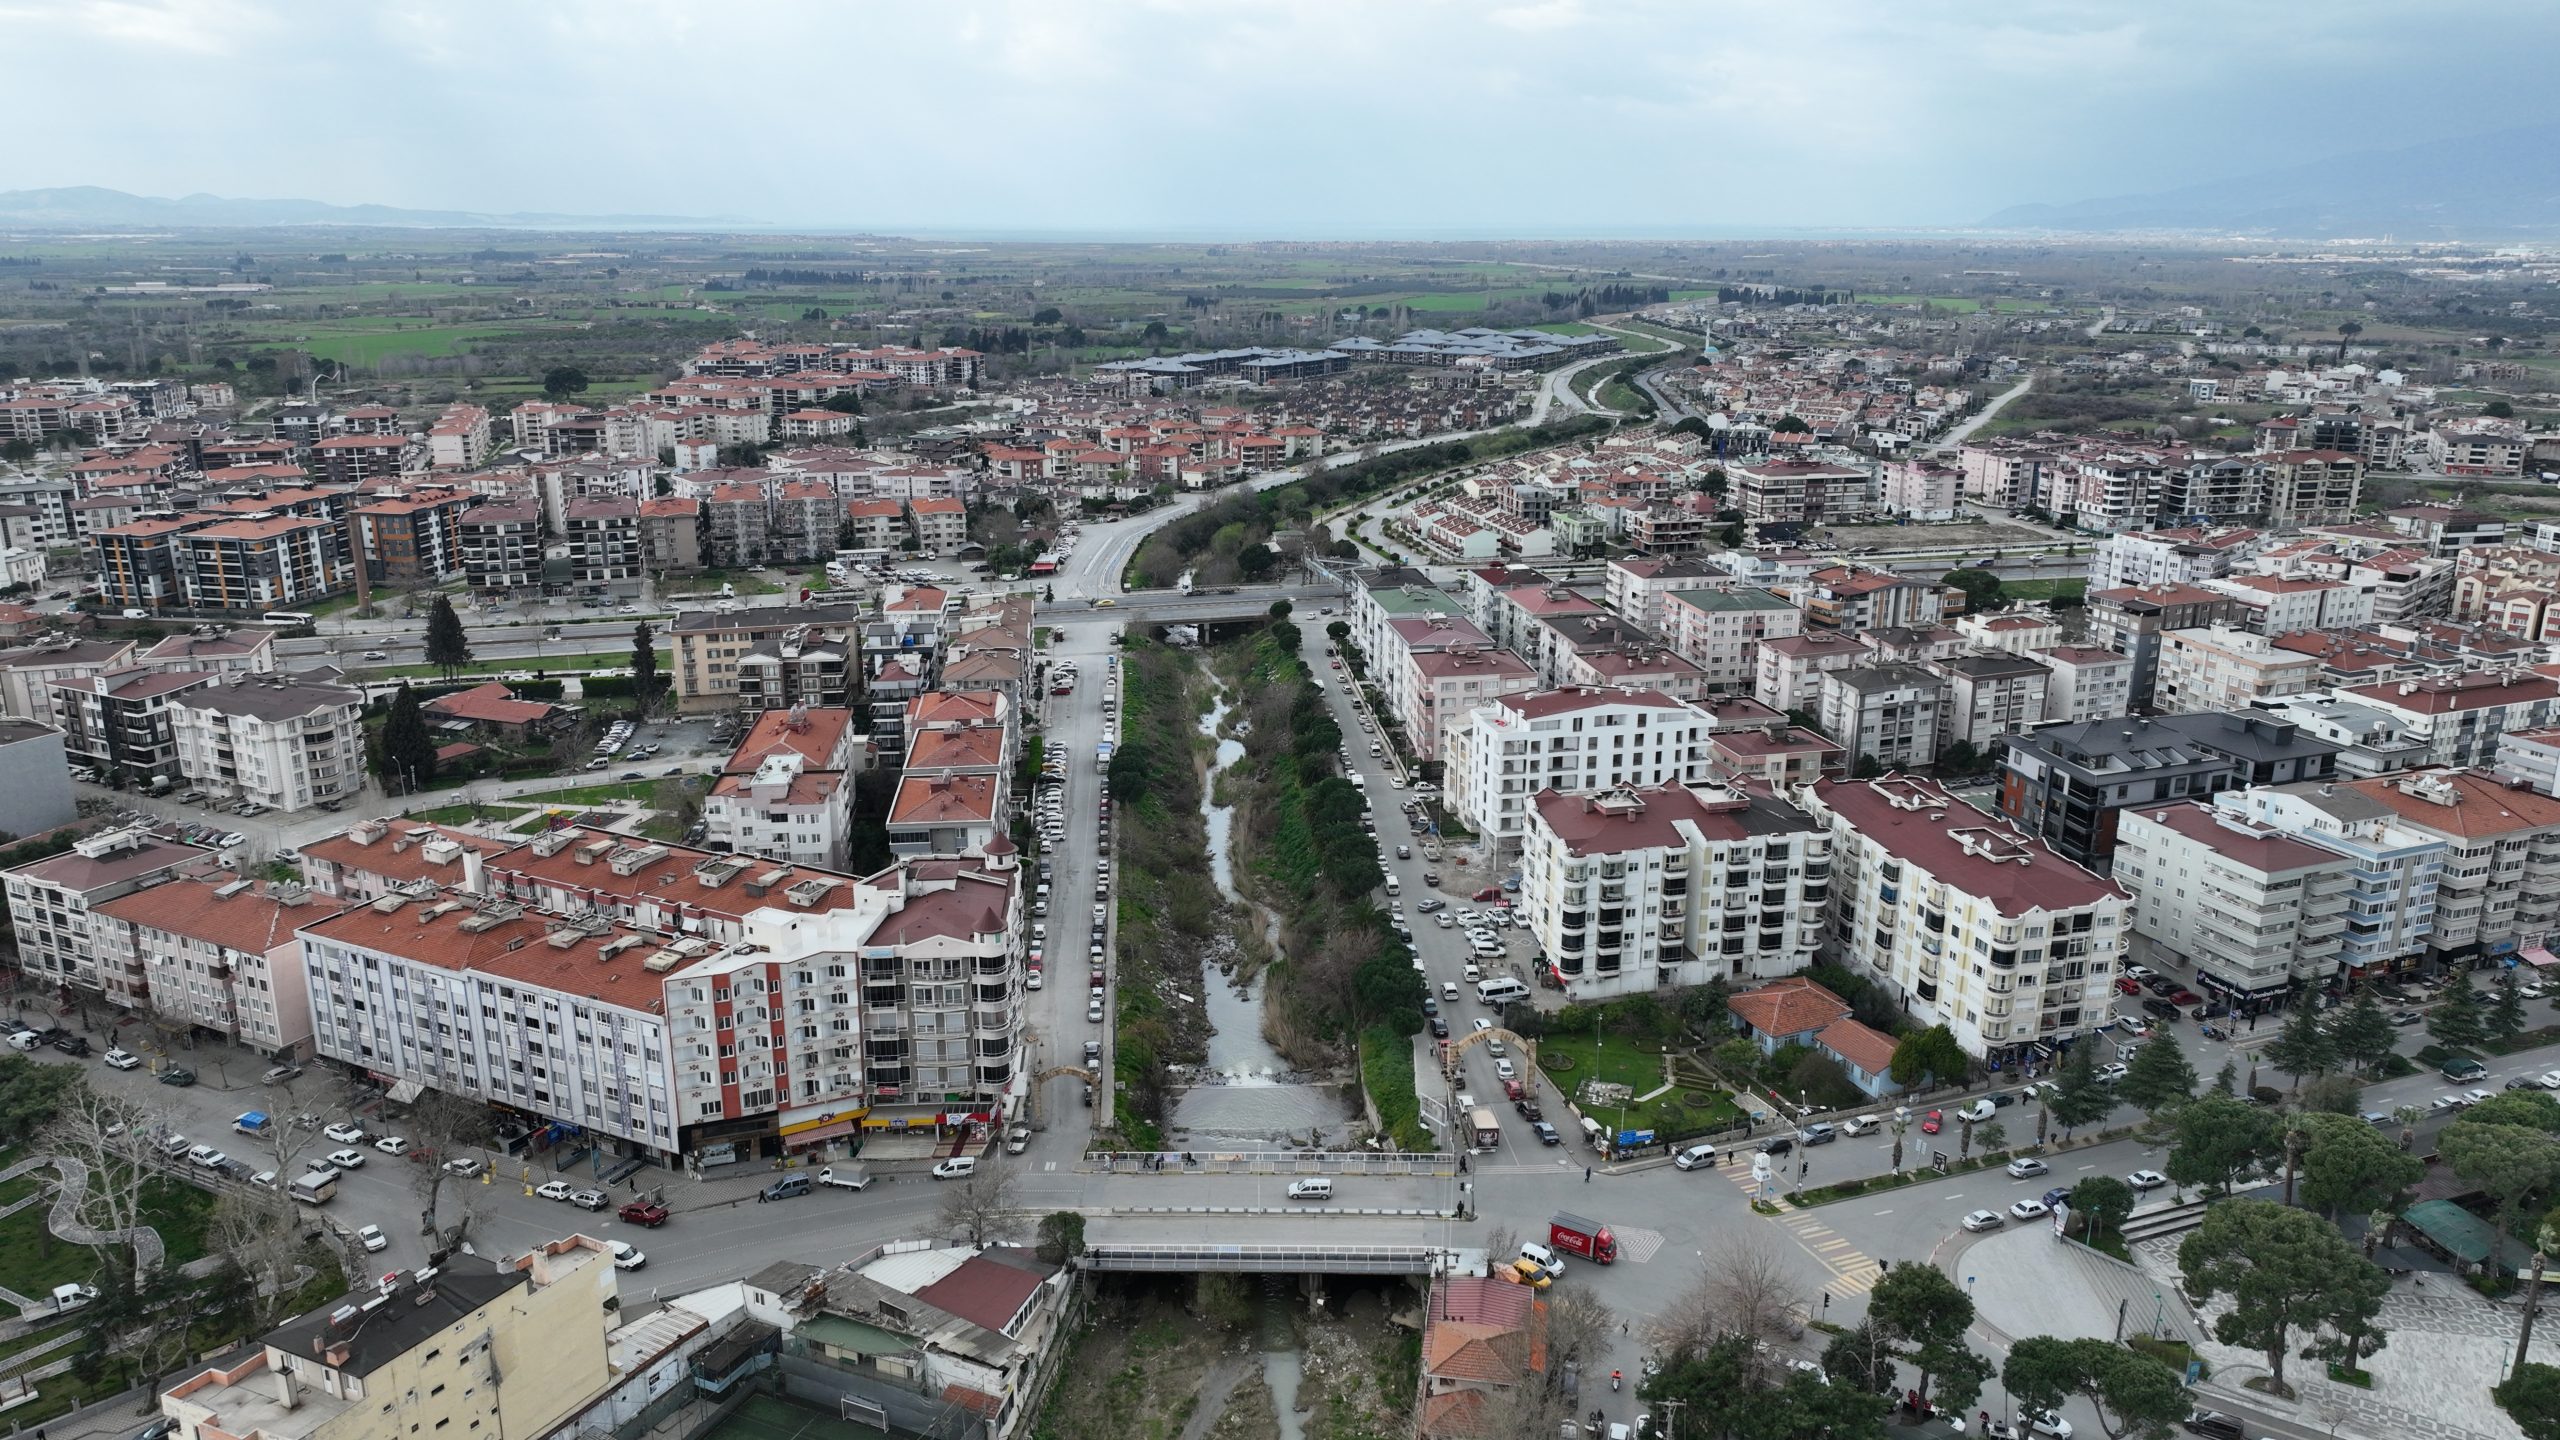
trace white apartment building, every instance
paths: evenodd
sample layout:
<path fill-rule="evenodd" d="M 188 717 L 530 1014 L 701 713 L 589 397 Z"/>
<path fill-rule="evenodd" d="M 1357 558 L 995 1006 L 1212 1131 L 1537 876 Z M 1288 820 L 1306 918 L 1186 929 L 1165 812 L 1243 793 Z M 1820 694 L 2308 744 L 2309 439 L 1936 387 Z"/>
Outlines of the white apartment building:
<path fill-rule="evenodd" d="M 2216 1001 L 2254 1007 L 2280 999 L 2296 986 L 2325 984 L 2337 972 L 2354 862 L 2338 852 L 2294 838 L 2269 825 L 2200 802 L 2182 801 L 2165 807 L 2127 807 L 2119 818 L 2112 875 L 2135 899 L 2132 961 L 2194 965 L 2198 984 Z"/>
<path fill-rule="evenodd" d="M 1667 596 L 1684 591 L 1712 591 L 1732 588 L 1737 582 L 1732 572 L 1702 557 L 1637 555 L 1613 558 L 1604 572 L 1604 600 L 1622 618 L 1655 633 L 1668 634 L 1670 626 L 1664 615 L 1664 603 Z"/>
<path fill-rule="evenodd" d="M 2265 544 L 2265 533 L 2256 530 L 2187 528 L 2162 531 L 2128 531 L 2106 536 L 2093 547 L 2089 591 L 2167 585 L 2197 586 L 2231 574 L 2237 563 L 2256 553 Z"/>
<path fill-rule="evenodd" d="M 1814 710 L 1820 705 L 1821 677 L 1827 673 L 1873 662 L 1875 653 L 1861 637 L 1829 632 L 1814 632 L 1772 639 L 1757 646 L 1753 697 L 1779 711 Z"/>
<path fill-rule="evenodd" d="M 1978 755 L 1988 756 L 2001 736 L 2022 731 L 2044 721 L 2050 678 L 2044 663 L 2030 656 L 2001 652 L 1956 655 L 1928 662 L 1921 667 L 1944 680 L 1937 747 L 1942 754 L 1960 741 L 1971 743 Z"/>
<path fill-rule="evenodd" d="M 2358 781 L 2348 787 L 2386 806 L 2413 829 L 2442 838 L 2446 845 L 2427 940 L 2427 961 L 2434 965 L 2466 969 L 2489 959 L 2512 956 L 2520 947 L 2544 946 L 2560 918 L 2560 799 L 2510 786 L 2487 771 L 2431 770 Z"/>
<path fill-rule="evenodd" d="M 1942 747 L 1944 684 L 1939 676 L 1918 665 L 1869 665 L 1823 673 L 1819 706 L 1820 729 L 1846 747 L 1852 768 L 1869 759 L 1887 769 L 1931 764 Z"/>
<path fill-rule="evenodd" d="M 1504 696 L 1468 709 L 1444 736 L 1444 793 L 1451 810 L 1501 856 L 1516 852 L 1527 824 L 1533 799 L 1547 789 L 1573 795 L 1703 782 L 1709 775 L 1708 737 L 1717 727 L 1716 718 L 1698 707 L 1652 691 L 1576 689 Z"/>
<path fill-rule="evenodd" d="M 363 692 L 347 686 L 294 683 L 279 675 L 255 676 L 237 672 L 223 682 L 176 695 L 169 710 L 179 769 L 187 780 L 209 793 L 249 800 L 279 810 L 305 810 L 322 800 L 357 794 L 366 784 Z"/>
<path fill-rule="evenodd" d="M 2495 773 L 2500 780 L 2523 785 L 2543 795 L 2560 795 L 2560 728 L 2545 728 L 2527 731 L 2510 731 L 2500 737 L 2494 763 Z"/>
<path fill-rule="evenodd" d="M 2511 731 L 2535 729 L 2560 722 L 2560 681 L 2530 670 L 2501 670 L 2352 687 L 2338 691 L 2335 697 L 2371 707 L 2392 721 L 2403 733 L 2426 744 L 2425 763 L 2447 767 L 2487 766 L 2495 761 L 2501 736 Z"/>
<path fill-rule="evenodd" d="M 2048 668 L 2044 721 L 2072 722 L 2129 715 L 2135 663 L 2133 658 L 2115 651 L 2088 645 L 2061 645 L 2031 652 Z"/>
<path fill-rule="evenodd" d="M 257 1054 L 280 1060 L 305 1060 L 313 1055 L 309 999 L 297 926 L 337 908 L 325 902 L 314 905 L 298 883 L 262 891 L 255 881 L 224 876 L 206 879 L 173 879 L 100 904 L 91 917 L 101 965 L 107 973 L 144 975 L 150 1009 L 167 1021 L 217 1032 Z"/>
<path fill-rule="evenodd" d="M 1464 646 L 1414 653 L 1382 689 L 1391 701 L 1390 714 L 1404 727 L 1406 738 L 1418 760 L 1439 759 L 1444 728 L 1476 706 L 1500 696 L 1528 693 L 1540 688 L 1538 677 L 1528 664 L 1508 651 Z"/>
<path fill-rule="evenodd" d="M 2323 673 L 2317 656 L 2285 648 L 2265 636 L 2217 624 L 2209 627 L 2162 632 L 2155 687 L 2155 703 L 2160 713 L 2177 714 L 2248 709 L 2255 701 L 2303 693 L 2319 686 Z"/>
<path fill-rule="evenodd" d="M 2014 1063 L 2093 1030 L 2109 1019 L 2112 987 L 2130 930 L 2131 901 L 2124 891 L 2006 824 L 1989 820 L 1933 783 L 1905 775 L 1868 780 L 1827 781 L 1801 792 L 1813 817 L 1831 831 L 1836 869 L 1824 950 L 1855 973 L 1892 984 L 1906 1013 L 1921 1024 L 1946 1024 L 1969 1055 Z"/>
<path fill-rule="evenodd" d="M 2392 807 L 2348 784 L 2306 781 L 2219 792 L 2213 804 L 2350 858 L 2346 925 L 2340 937 L 2339 964 L 2349 982 L 2369 976 L 2414 972 L 2424 967 L 2447 845 L 2442 837 L 2406 824 Z"/>
<path fill-rule="evenodd" d="M 137 966 L 106 967 L 102 962 L 96 907 L 155 883 L 211 866 L 215 853 L 203 847 L 159 839 L 140 827 L 83 838 L 69 852 L 8 870 L 4 887 L 22 969 L 31 982 L 79 986 L 129 1009 L 144 1007 L 149 1001 L 148 972 Z"/>
<path fill-rule="evenodd" d="M 709 848 L 821 867 L 842 868 L 846 862 L 851 819 L 852 788 L 844 771 L 814 771 L 803 756 L 787 752 L 768 755 L 751 772 L 724 774 L 704 799 L 701 815 Z"/>
<path fill-rule="evenodd" d="M 1526 922 L 1557 979 L 1574 999 L 1599 999 L 1726 979 L 1760 979 L 1795 973 L 1812 961 L 1828 885 L 1831 837 L 1796 807 L 1761 792 L 1710 786 L 1668 785 L 1583 796 L 1546 792 L 1536 796 L 1523 845 L 1520 902 Z"/>
<path fill-rule="evenodd" d="M 1760 647 L 1766 642 L 1803 633 L 1805 613 L 1781 597 L 1764 589 L 1685 589 L 1658 597 L 1659 630 L 1676 654 L 1698 667 L 1705 687 L 1712 692 L 1751 691 L 1755 685 Z"/>
<path fill-rule="evenodd" d="M 2252 573 L 2199 582 L 2202 587 L 2234 598 L 2243 626 L 2255 634 L 2273 637 L 2306 630 L 2336 629 L 2362 625 L 2374 618 L 2374 594 L 2366 587 L 2327 580 Z"/>
<path fill-rule="evenodd" d="M 2063 629 L 2053 613 L 2037 608 L 1959 616 L 1951 627 L 1968 646 L 1981 650 L 2023 655 L 2064 643 Z"/>

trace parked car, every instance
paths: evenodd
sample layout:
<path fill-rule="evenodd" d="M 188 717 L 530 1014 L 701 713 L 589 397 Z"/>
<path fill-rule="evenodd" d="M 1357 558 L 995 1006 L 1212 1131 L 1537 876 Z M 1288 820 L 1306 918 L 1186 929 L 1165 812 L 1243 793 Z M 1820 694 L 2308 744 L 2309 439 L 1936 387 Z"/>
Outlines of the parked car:
<path fill-rule="evenodd" d="M 365 1139 L 365 1133 L 360 1126 L 345 1121 L 328 1125 L 323 1131 L 324 1136 L 332 1142 L 349 1145 L 362 1143 Z"/>
<path fill-rule="evenodd" d="M 101 1058 L 108 1067 L 119 1070 L 128 1070 L 141 1067 L 142 1059 L 120 1048 L 112 1048 Z"/>
<path fill-rule="evenodd" d="M 353 1170 L 362 1167 L 367 1159 L 362 1152 L 351 1148 L 330 1152 L 325 1158 L 329 1164 L 340 1170 Z"/>
<path fill-rule="evenodd" d="M 606 1209 L 610 1203 L 608 1195 L 603 1190 L 592 1188 L 582 1188 L 572 1192 L 568 1198 L 570 1203 L 584 1210 L 599 1211 Z"/>
<path fill-rule="evenodd" d="M 197 1084 L 197 1077 L 194 1071 L 174 1066 L 160 1073 L 159 1083 L 183 1088 Z"/>

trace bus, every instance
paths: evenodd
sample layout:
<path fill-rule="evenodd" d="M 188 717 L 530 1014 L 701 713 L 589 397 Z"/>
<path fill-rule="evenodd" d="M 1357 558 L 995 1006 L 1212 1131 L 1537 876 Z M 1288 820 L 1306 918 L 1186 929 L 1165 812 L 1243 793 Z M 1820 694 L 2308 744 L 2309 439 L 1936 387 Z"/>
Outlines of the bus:
<path fill-rule="evenodd" d="M 264 613 L 259 624 L 275 630 L 281 636 L 307 636 L 316 634 L 316 616 L 308 612 L 273 611 Z"/>

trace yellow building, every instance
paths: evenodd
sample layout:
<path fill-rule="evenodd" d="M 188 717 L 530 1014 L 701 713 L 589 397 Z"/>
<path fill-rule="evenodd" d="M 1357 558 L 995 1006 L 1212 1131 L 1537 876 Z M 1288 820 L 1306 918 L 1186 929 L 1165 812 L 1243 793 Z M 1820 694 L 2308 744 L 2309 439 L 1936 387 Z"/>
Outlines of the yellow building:
<path fill-rule="evenodd" d="M 468 1259 L 446 1270 L 397 1275 L 371 1295 L 359 1292 L 285 1324 L 265 1338 L 261 1348 L 226 1368 L 201 1371 L 162 1393 L 161 1413 L 177 1421 L 180 1440 L 535 1440 L 602 1393 L 611 1379 L 605 1338 L 617 1287 L 611 1256 L 599 1241 L 574 1235 L 522 1256 L 493 1272 Z"/>

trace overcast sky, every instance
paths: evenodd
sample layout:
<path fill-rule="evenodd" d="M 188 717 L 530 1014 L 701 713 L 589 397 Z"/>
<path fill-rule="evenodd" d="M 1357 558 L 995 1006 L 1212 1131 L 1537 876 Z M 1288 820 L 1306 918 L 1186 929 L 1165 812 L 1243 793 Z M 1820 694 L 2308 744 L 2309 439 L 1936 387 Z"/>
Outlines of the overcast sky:
<path fill-rule="evenodd" d="M 2315 6 L 2228 0 L 1777 0 L 1767 4 L 1684 0 L 1130 0 L 927 0 L 905 3 L 658 0 L 0 0 L 0 47 L 23 140 L 0 163 L 0 190 L 68 185 L 495 211 L 661 213 L 884 229 L 1307 237 L 1412 234 L 1587 235 L 1969 224 L 2006 205 L 2150 190 L 2304 159 L 2543 122 L 2556 113 L 2543 67 L 2560 49 L 2560 6 L 2467 0 L 2324 0 Z"/>

